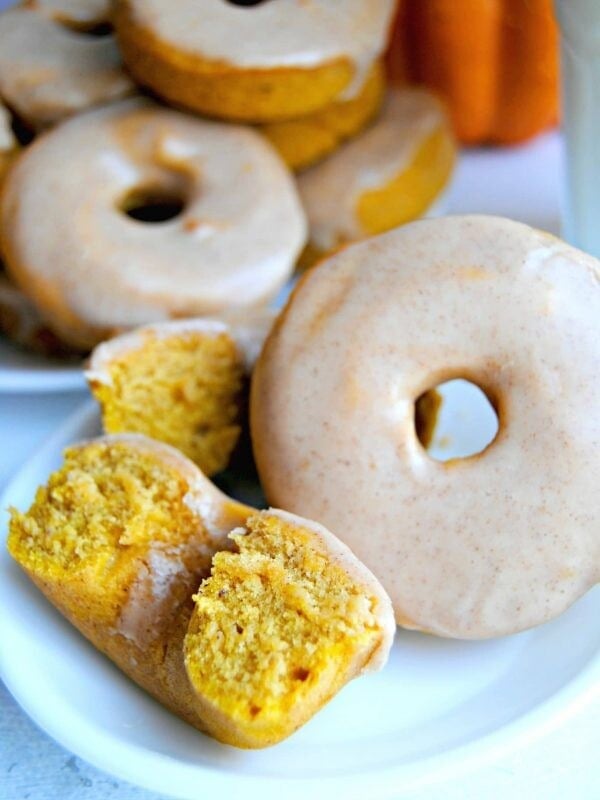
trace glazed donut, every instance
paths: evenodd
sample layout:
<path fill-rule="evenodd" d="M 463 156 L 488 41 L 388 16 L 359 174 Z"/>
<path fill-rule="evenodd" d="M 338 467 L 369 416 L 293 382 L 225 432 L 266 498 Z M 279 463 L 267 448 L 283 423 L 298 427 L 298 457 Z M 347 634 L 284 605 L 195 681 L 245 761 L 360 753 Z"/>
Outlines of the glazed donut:
<path fill-rule="evenodd" d="M 304 169 L 319 161 L 337 149 L 343 142 L 359 133 L 378 113 L 382 104 L 385 87 L 385 79 L 382 64 L 377 61 L 369 72 L 363 85 L 355 97 L 348 99 L 334 102 L 324 108 L 305 116 L 294 119 L 269 123 L 260 126 L 260 130 L 277 150 L 288 166 L 295 171 Z"/>
<path fill-rule="evenodd" d="M 391 602 L 377 581 L 348 549 L 319 524 L 276 510 L 258 512 L 226 497 L 178 451 L 142 436 L 102 437 L 67 449 L 64 463 L 37 492 L 31 508 L 23 514 L 13 509 L 8 544 L 9 552 L 46 596 L 92 643 L 149 693 L 192 725 L 226 743 L 245 748 L 261 748 L 282 740 L 307 721 L 353 677 L 382 668 L 387 659 L 395 631 Z"/>
<path fill-rule="evenodd" d="M 7 177 L 0 202 L 0 237 L 8 272 L 65 341 L 88 349 L 116 330 L 176 317 L 218 315 L 224 311 L 261 305 L 269 301 L 289 276 L 305 236 L 305 220 L 290 174 L 264 138 L 251 129 L 199 120 L 141 99 L 131 99 L 72 118 L 44 135 L 22 154 Z M 157 201 L 184 208 L 176 218 L 155 224 L 144 224 L 124 213 L 138 205 Z"/>
<path fill-rule="evenodd" d="M 600 495 L 597 484 L 600 467 L 600 262 L 551 236 L 510 220 L 470 216 L 420 221 L 345 249 L 306 273 L 268 339 L 253 376 L 251 407 L 252 436 L 259 473 L 269 501 L 292 511 L 299 510 L 329 527 L 368 565 L 390 594 L 399 624 L 449 637 L 480 638 L 512 633 L 547 621 L 565 609 L 600 579 Z M 415 401 L 428 390 L 456 376 L 466 378 L 484 390 L 499 415 L 499 431 L 494 441 L 479 455 L 443 463 L 433 460 L 421 445 L 415 431 Z"/>
<path fill-rule="evenodd" d="M 365 133 L 345 145 L 328 159 L 303 173 L 298 180 L 299 191 L 309 220 L 309 245 L 317 254 L 323 254 L 342 244 L 382 232 L 412 220 L 427 212 L 447 184 L 453 168 L 456 150 L 449 122 L 439 101 L 426 90 L 407 88 L 389 90 L 381 115 Z"/>
<path fill-rule="evenodd" d="M 341 5 L 328 0 L 265 2 L 248 8 L 229 0 L 181 0 L 175 4 L 167 0 L 117 0 L 115 23 L 124 60 L 133 76 L 165 99 L 199 112 L 219 117 L 259 123 L 292 118 L 309 114 L 337 100 L 353 97 L 363 83 L 367 71 L 384 50 L 395 5 L 394 0 L 347 0 Z"/>
<path fill-rule="evenodd" d="M 135 90 L 134 85 L 121 69 L 121 58 L 113 35 L 97 35 L 109 30 L 110 0 L 32 0 L 0 13 L 0 98 L 34 128 L 46 127 L 76 112 L 133 94 Z"/>

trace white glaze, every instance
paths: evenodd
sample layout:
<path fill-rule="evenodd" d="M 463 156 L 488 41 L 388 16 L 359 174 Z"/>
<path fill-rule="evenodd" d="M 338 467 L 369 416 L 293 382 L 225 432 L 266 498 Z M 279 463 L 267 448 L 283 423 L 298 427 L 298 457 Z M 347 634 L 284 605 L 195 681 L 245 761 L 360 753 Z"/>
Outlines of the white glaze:
<path fill-rule="evenodd" d="M 0 208 L 0 224 L 9 241 L 7 267 L 64 336 L 70 338 L 79 333 L 101 339 L 103 330 L 125 328 L 176 317 L 220 314 L 267 303 L 289 276 L 305 237 L 305 220 L 291 175 L 265 139 L 249 128 L 204 121 L 136 98 L 76 117 L 40 139 L 22 155 L 8 179 Z M 153 186 L 187 197 L 184 213 L 169 222 L 151 225 L 134 221 L 118 209 L 125 196 L 141 186 Z M 36 236 L 31 236 L 31 219 L 36 220 Z M 63 167 L 69 157 L 69 170 Z"/>
<path fill-rule="evenodd" d="M 188 572 L 182 561 L 183 550 L 181 546 L 164 551 L 151 547 L 144 561 L 139 562 L 136 579 L 132 584 L 128 593 L 127 600 L 121 610 L 115 631 L 143 649 L 154 636 L 170 609 L 172 593 L 177 584 L 186 579 Z"/>
<path fill-rule="evenodd" d="M 358 202 L 365 192 L 382 188 L 404 172 L 427 137 L 436 130 L 449 125 L 442 106 L 432 93 L 420 89 L 406 88 L 389 90 L 380 116 L 366 132 L 344 145 L 329 158 L 302 173 L 298 178 L 299 191 L 309 222 L 310 240 L 320 250 L 329 251 L 341 242 L 356 240 L 366 235 L 357 214 Z"/>
<path fill-rule="evenodd" d="M 71 18 L 71 6 L 76 4 L 55 2 L 34 4 L 8 9 L 0 14 L 0 97 L 26 120 L 36 127 L 45 127 L 75 112 L 132 94 L 135 90 L 134 85 L 121 69 L 121 59 L 113 36 L 98 38 L 83 35 L 60 24 L 60 19 L 71 19 L 79 23 L 96 21 L 101 3 L 82 4 L 78 13 Z"/>
<path fill-rule="evenodd" d="M 447 636 L 475 638 L 506 634 L 544 622 L 560 613 L 600 579 L 600 495 L 596 489 L 600 465 L 600 264 L 551 236 L 507 220 L 482 217 L 447 218 L 416 222 L 341 251 L 304 276 L 280 322 L 271 333 L 254 372 L 251 409 L 254 449 L 262 481 L 270 502 L 319 520 L 350 546 L 380 580 L 392 598 L 399 623 Z M 420 445 L 414 429 L 414 401 L 424 391 L 451 377 L 466 376 L 499 397 L 500 433 L 483 455 L 445 465 L 430 458 Z"/>
<path fill-rule="evenodd" d="M 187 0 L 174 3 L 167 0 L 129 0 L 135 21 L 178 50 L 207 59 L 224 61 L 242 68 L 312 67 L 341 58 L 349 59 L 355 67 L 353 80 L 340 99 L 353 97 L 362 84 L 367 70 L 384 49 L 395 6 L 394 0 L 346 0 L 342 3 L 330 0 L 271 0 L 252 7 L 243 7 L 221 0 Z"/>

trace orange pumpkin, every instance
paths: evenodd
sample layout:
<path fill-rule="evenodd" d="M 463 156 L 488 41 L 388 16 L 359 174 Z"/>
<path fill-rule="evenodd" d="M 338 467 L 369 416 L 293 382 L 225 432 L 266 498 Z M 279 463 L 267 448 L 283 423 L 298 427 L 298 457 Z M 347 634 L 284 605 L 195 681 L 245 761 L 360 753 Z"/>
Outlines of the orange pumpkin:
<path fill-rule="evenodd" d="M 551 0 L 404 0 L 400 4 L 388 57 L 388 64 L 392 81 L 407 81 L 425 84 L 440 94 L 447 102 L 458 138 L 468 144 L 488 142 L 505 144 L 523 141 L 556 122 L 558 110 L 558 36 Z"/>

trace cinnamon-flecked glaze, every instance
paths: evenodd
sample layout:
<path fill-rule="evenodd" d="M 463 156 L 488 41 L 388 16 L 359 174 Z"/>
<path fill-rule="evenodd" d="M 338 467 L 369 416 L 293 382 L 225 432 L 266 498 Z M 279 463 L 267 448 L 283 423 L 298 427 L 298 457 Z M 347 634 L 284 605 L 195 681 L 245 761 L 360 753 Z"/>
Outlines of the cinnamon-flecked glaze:
<path fill-rule="evenodd" d="M 124 61 L 135 80 L 172 104 L 212 117 L 259 124 L 285 121 L 314 114 L 332 104 L 358 97 L 373 64 L 385 49 L 395 0 L 346 0 L 343 4 L 329 0 L 276 0 L 245 7 L 223 0 L 119 0 L 115 4 L 115 27 Z"/>
<path fill-rule="evenodd" d="M 46 127 L 73 113 L 132 94 L 136 87 L 122 69 L 120 55 L 113 35 L 94 36 L 87 33 L 88 29 L 108 22 L 110 17 L 110 2 L 103 0 L 35 0 L 7 10 L 0 14 L 0 97 L 34 127 Z"/>
<path fill-rule="evenodd" d="M 212 315 L 267 303 L 289 276 L 305 237 L 305 220 L 290 173 L 264 138 L 250 129 L 200 120 L 140 99 L 133 99 L 80 115 L 41 137 L 20 158 L 6 181 L 0 205 L 0 234 L 9 272 L 66 341 L 91 347 L 113 330 L 184 316 Z M 184 201 L 183 213 L 168 221 L 149 225 L 129 217 L 122 209 L 136 193 L 173 196 Z"/>
<path fill-rule="evenodd" d="M 420 221 L 345 249 L 305 275 L 267 341 L 253 377 L 252 432 L 258 468 L 269 502 L 316 519 L 345 541 L 381 581 L 393 600 L 397 622 L 409 627 L 458 638 L 481 638 L 515 632 L 549 620 L 565 609 L 600 579 L 600 446 L 600 263 L 549 235 L 503 218 L 469 216 Z M 467 378 L 482 387 L 498 409 L 500 429 L 495 441 L 479 456 L 443 463 L 429 457 L 415 436 L 414 401 L 425 391 L 454 376 Z"/>
<path fill-rule="evenodd" d="M 122 5 L 128 5 L 136 25 L 153 33 L 158 39 L 175 48 L 185 56 L 196 56 L 218 63 L 227 63 L 241 69 L 311 68 L 341 59 L 351 61 L 353 80 L 347 91 L 349 96 L 360 88 L 368 69 L 385 48 L 395 4 L 393 0 L 345 0 L 341 5 L 330 0 L 286 0 L 282 2 L 263 2 L 249 8 L 224 0 L 187 0 L 174 3 L 163 0 L 128 0 Z"/>

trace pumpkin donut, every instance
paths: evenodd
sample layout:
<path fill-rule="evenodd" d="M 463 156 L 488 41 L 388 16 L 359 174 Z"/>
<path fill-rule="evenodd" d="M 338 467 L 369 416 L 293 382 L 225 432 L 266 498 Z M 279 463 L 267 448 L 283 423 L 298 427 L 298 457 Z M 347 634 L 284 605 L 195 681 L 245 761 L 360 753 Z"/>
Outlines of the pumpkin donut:
<path fill-rule="evenodd" d="M 375 62 L 357 96 L 350 99 L 334 102 L 326 107 L 309 115 L 291 120 L 275 122 L 263 125 L 260 129 L 278 151 L 288 166 L 295 171 L 304 169 L 322 159 L 337 149 L 343 142 L 359 133 L 379 112 L 383 100 L 385 85 L 383 69 L 381 62 Z"/>
<path fill-rule="evenodd" d="M 114 37 L 110 32 L 110 0 L 32 0 L 0 13 L 0 97 L 24 120 L 36 129 L 46 127 L 74 113 L 133 94 L 135 90 L 134 85 L 121 69 L 121 59 Z"/>
<path fill-rule="evenodd" d="M 456 150 L 448 120 L 439 101 L 426 90 L 408 88 L 389 90 L 381 115 L 365 133 L 344 145 L 328 159 L 303 173 L 298 180 L 299 191 L 309 220 L 309 253 L 303 261 L 309 261 L 343 244 L 385 231 L 421 216 L 433 205 L 448 182 L 453 168 Z"/>
<path fill-rule="evenodd" d="M 22 154 L 7 177 L 0 202 L 0 236 L 8 272 L 63 339 L 72 345 L 90 348 L 114 331 L 171 318 L 208 315 L 266 304 L 288 278 L 305 236 L 305 219 L 289 172 L 264 138 L 251 129 L 200 120 L 137 98 L 88 112 L 69 120 L 42 136 Z M 130 216 L 141 206 L 181 213 L 170 220 L 147 225 Z"/>
<path fill-rule="evenodd" d="M 219 117 L 256 123 L 277 121 L 310 114 L 336 101 L 354 97 L 364 82 L 366 73 L 385 48 L 395 5 L 394 0 L 347 0 L 341 5 L 328 0 L 269 2 L 254 4 L 252 9 L 228 0 L 119 0 L 116 4 L 116 28 L 125 62 L 134 78 L 167 100 L 199 112 Z"/>
<path fill-rule="evenodd" d="M 39 490 L 29 511 L 13 511 L 8 544 L 10 553 L 45 595 L 91 642 L 142 687 L 186 721 L 226 743 L 245 748 L 259 748 L 278 743 L 306 722 L 353 677 L 382 668 L 387 659 L 395 629 L 390 601 L 378 582 L 348 549 L 320 525 L 277 510 L 258 512 L 223 495 L 192 463 L 174 449 L 139 435 L 102 437 L 68 449 L 64 463 Z"/>
<path fill-rule="evenodd" d="M 600 262 L 555 238 L 518 223 L 499 218 L 468 216 L 419 221 L 345 249 L 306 273 L 270 335 L 253 374 L 251 406 L 252 437 L 259 473 L 269 501 L 318 520 L 346 542 L 377 576 L 390 594 L 399 624 L 444 636 L 475 639 L 513 633 L 552 619 L 600 580 L 600 449 Z M 480 455 L 443 463 L 433 460 L 419 442 L 415 428 L 415 401 L 428 390 L 456 376 L 467 378 L 484 390 L 499 414 L 499 433 Z"/>
<path fill-rule="evenodd" d="M 107 433 L 139 433 L 174 446 L 195 462 L 206 475 L 210 476 L 224 469 L 240 436 L 244 413 L 247 408 L 247 388 L 249 375 L 275 316 L 271 310 L 263 310 L 239 320 L 231 321 L 204 319 L 176 320 L 143 327 L 102 343 L 92 352 L 85 375 L 91 390 L 101 406 L 103 427 Z"/>

